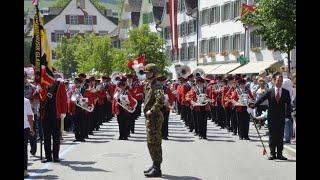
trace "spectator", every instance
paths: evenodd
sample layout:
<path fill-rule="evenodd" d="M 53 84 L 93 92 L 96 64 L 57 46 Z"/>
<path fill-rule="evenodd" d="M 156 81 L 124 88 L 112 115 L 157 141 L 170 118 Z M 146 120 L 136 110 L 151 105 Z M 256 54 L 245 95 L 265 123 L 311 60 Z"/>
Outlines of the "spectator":
<path fill-rule="evenodd" d="M 33 125 L 33 114 L 30 102 L 27 98 L 24 98 L 24 177 L 28 177 L 29 175 L 27 171 L 28 157 L 28 149 L 27 151 L 28 144 L 28 140 L 30 136 L 34 136 L 35 135 Z"/>
<path fill-rule="evenodd" d="M 262 78 L 259 78 L 258 82 L 259 84 L 259 88 L 256 93 L 256 100 L 263 96 L 266 92 L 268 90 L 265 85 L 266 84 L 264 78 L 260 77 Z M 265 101 L 258 105 L 256 111 L 256 116 L 258 116 L 262 115 L 262 112 L 267 110 L 268 106 L 268 100 L 265 100 Z M 260 121 L 259 126 L 258 124 L 259 128 L 264 125 L 264 121 Z"/>

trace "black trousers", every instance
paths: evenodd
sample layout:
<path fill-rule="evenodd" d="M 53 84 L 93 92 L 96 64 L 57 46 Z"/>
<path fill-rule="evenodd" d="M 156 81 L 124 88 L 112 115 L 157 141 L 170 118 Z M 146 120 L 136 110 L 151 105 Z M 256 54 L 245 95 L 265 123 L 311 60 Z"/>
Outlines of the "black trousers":
<path fill-rule="evenodd" d="M 39 131 L 37 127 L 38 120 L 37 120 L 35 116 L 34 115 L 35 119 L 35 120 L 33 124 L 33 127 L 35 134 L 34 136 L 29 136 L 30 147 L 30 151 L 34 153 L 36 153 L 37 149 L 37 131 Z"/>
<path fill-rule="evenodd" d="M 74 127 L 75 139 L 78 140 L 82 140 L 87 136 L 86 127 L 86 121 L 87 121 L 84 110 L 78 107 L 76 107 L 76 111 L 74 117 L 73 115 Z"/>
<path fill-rule="evenodd" d="M 164 120 L 162 124 L 162 128 L 161 130 L 162 134 L 162 138 L 167 138 L 168 136 L 168 123 L 170 111 L 168 111 L 167 112 L 166 107 L 162 109 L 162 113 L 164 118 Z"/>
<path fill-rule="evenodd" d="M 231 128 L 233 133 L 236 134 L 237 134 L 238 128 L 238 121 L 236 111 L 237 110 L 233 109 L 231 111 Z"/>
<path fill-rule="evenodd" d="M 177 105 L 178 115 L 181 115 L 181 105 L 178 101 L 177 99 L 176 101 Z"/>
<path fill-rule="evenodd" d="M 284 128 L 284 123 L 279 122 L 275 124 L 268 122 L 269 138 L 269 145 L 270 151 L 272 155 L 276 155 L 276 152 L 278 156 L 281 155 L 282 155 L 283 148 L 283 144 Z"/>
<path fill-rule="evenodd" d="M 44 119 L 43 125 L 44 139 L 44 143 L 45 155 L 47 160 L 52 160 L 52 156 L 54 160 L 59 158 L 60 143 L 61 127 L 61 120 L 59 117 L 58 119 L 54 116 L 56 115 L 50 116 L 48 114 L 47 118 Z M 53 147 L 51 152 L 51 150 L 51 137 L 53 141 Z M 53 155 L 53 156 L 51 155 L 52 153 Z"/>
<path fill-rule="evenodd" d="M 133 113 L 127 113 L 128 125 L 127 132 L 128 130 L 128 135 L 130 135 L 130 132 L 134 133 L 135 125 L 135 123 L 136 111 Z"/>
<path fill-rule="evenodd" d="M 27 170 L 28 156 L 28 141 L 30 134 L 30 128 L 26 128 L 25 130 L 24 128 L 24 170 Z"/>
<path fill-rule="evenodd" d="M 199 134 L 200 137 L 206 138 L 207 134 L 207 113 L 209 113 L 209 111 L 206 111 L 204 106 L 201 106 L 200 109 L 200 111 L 195 114 L 197 114 L 197 118 L 196 118 L 198 122 Z"/>
<path fill-rule="evenodd" d="M 193 120 L 195 132 L 197 134 L 199 134 L 199 118 L 198 120 L 199 116 L 199 113 L 201 112 L 197 111 L 193 111 L 192 115 L 193 113 Z"/>
<path fill-rule="evenodd" d="M 120 135 L 119 137 L 120 139 L 123 138 L 127 138 L 128 136 L 128 124 L 129 126 L 128 113 L 121 107 L 119 107 L 120 113 L 121 114 L 117 115 L 117 119 L 119 127 L 119 131 Z"/>
<path fill-rule="evenodd" d="M 186 122 L 186 107 L 183 105 L 181 105 L 181 118 L 184 122 L 186 126 L 187 125 Z"/>
<path fill-rule="evenodd" d="M 193 121 L 192 110 L 190 109 L 191 108 L 186 106 L 186 118 L 187 126 L 189 127 L 190 131 L 193 131 L 194 127 L 193 125 Z"/>
<path fill-rule="evenodd" d="M 228 108 L 228 107 L 224 109 L 225 113 L 225 127 L 229 130 L 231 130 L 231 108 Z"/>
<path fill-rule="evenodd" d="M 239 125 L 239 137 L 242 138 L 248 138 L 249 128 L 250 115 L 248 113 L 246 107 L 242 107 L 240 112 L 237 112 L 238 121 Z"/>
<path fill-rule="evenodd" d="M 64 120 L 64 129 L 65 131 L 69 131 L 71 129 L 72 123 L 71 117 L 70 113 L 66 113 L 66 116 Z"/>
<path fill-rule="evenodd" d="M 225 114 L 224 109 L 223 107 L 218 105 L 217 108 L 217 115 L 218 125 L 222 127 L 223 129 L 225 126 L 224 124 L 225 120 Z"/>

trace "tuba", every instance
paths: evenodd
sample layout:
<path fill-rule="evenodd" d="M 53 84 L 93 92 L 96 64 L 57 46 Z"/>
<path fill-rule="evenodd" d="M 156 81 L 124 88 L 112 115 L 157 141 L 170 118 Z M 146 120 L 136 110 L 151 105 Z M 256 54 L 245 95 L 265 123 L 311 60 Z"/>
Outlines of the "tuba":
<path fill-rule="evenodd" d="M 205 74 L 204 70 L 200 68 L 197 68 L 193 70 L 193 76 L 196 77 L 203 77 Z"/>
<path fill-rule="evenodd" d="M 134 112 L 136 108 L 138 103 L 137 104 L 137 100 L 133 98 L 134 102 L 135 103 L 133 109 L 130 105 L 130 102 L 128 97 L 127 90 L 121 90 L 120 92 L 118 91 L 115 92 L 114 97 L 117 101 L 117 104 L 124 108 L 126 110 L 130 113 L 133 113 Z"/>
<path fill-rule="evenodd" d="M 122 74 L 119 72 L 113 72 L 111 76 L 111 82 L 116 85 L 117 85 L 117 84 L 121 78 Z"/>
<path fill-rule="evenodd" d="M 177 68 L 177 77 L 181 77 L 185 79 L 187 79 L 190 74 L 191 74 L 191 70 L 189 66 L 185 65 L 184 65 L 179 68 Z"/>
<path fill-rule="evenodd" d="M 83 98 L 83 97 L 80 91 L 81 88 L 76 88 L 74 93 L 73 93 L 71 97 L 71 101 L 73 102 L 79 107 L 89 112 L 92 112 L 94 109 L 94 105 L 90 106 L 88 104 L 88 98 Z"/>

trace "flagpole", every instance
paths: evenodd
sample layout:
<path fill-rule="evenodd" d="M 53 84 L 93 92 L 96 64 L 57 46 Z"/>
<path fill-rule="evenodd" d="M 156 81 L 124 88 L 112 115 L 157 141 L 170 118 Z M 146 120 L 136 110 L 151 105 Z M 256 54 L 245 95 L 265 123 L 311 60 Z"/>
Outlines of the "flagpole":
<path fill-rule="evenodd" d="M 197 19 L 196 17 L 197 25 L 197 30 L 196 28 L 197 32 L 196 31 L 197 35 L 197 55 L 196 64 L 198 68 L 198 64 L 199 60 L 198 62 L 199 58 L 199 18 L 200 20 L 199 15 L 199 7 L 200 9 L 199 5 L 199 1 L 201 0 L 198 0 L 197 3 Z"/>
<path fill-rule="evenodd" d="M 42 145 L 44 144 L 42 143 L 43 137 L 43 128 L 42 124 L 43 116 L 43 104 L 40 99 L 39 112 L 40 112 L 39 115 L 40 115 L 39 119 L 41 131 L 42 133 L 40 139 L 40 160 L 44 159 L 43 158 Z M 40 53 L 40 57 L 42 53 L 41 50 L 41 35 L 40 24 L 40 20 L 38 4 L 39 2 L 35 5 L 36 9 L 36 14 L 38 21 L 38 31 L 39 35 Z M 35 75 L 39 77 L 38 81 L 41 86 L 41 63 L 38 63 L 38 67 L 35 68 L 38 69 L 37 75 Z M 37 65 L 36 61 L 35 64 Z"/>

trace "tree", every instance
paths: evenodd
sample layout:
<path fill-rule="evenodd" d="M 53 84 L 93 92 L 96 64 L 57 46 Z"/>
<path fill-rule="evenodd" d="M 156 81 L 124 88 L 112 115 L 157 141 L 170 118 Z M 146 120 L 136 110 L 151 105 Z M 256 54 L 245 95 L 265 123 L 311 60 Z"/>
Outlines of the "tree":
<path fill-rule="evenodd" d="M 155 63 L 163 72 L 165 69 L 165 67 L 170 65 L 163 48 L 164 41 L 163 40 L 157 33 L 151 31 L 148 25 L 144 25 L 140 27 L 133 29 L 129 31 L 129 38 L 126 40 L 124 42 L 123 48 L 128 50 L 128 55 L 127 59 L 135 58 L 139 55 L 143 53 L 145 54 L 146 62 L 147 63 Z"/>
<path fill-rule="evenodd" d="M 288 69 L 290 74 L 290 51 L 296 47 L 296 0 L 261 0 L 256 3 L 257 8 L 253 13 L 249 13 L 244 16 L 242 22 L 247 25 L 252 25 L 258 28 L 254 31 L 259 34 L 260 34 L 268 47 L 268 48 L 288 54 Z"/>
<path fill-rule="evenodd" d="M 113 48 L 112 51 L 112 70 L 115 71 L 122 72 L 126 72 L 126 73 L 130 72 L 130 69 L 128 67 L 128 61 L 127 56 L 128 58 L 128 53 L 125 49 L 121 49 Z"/>

